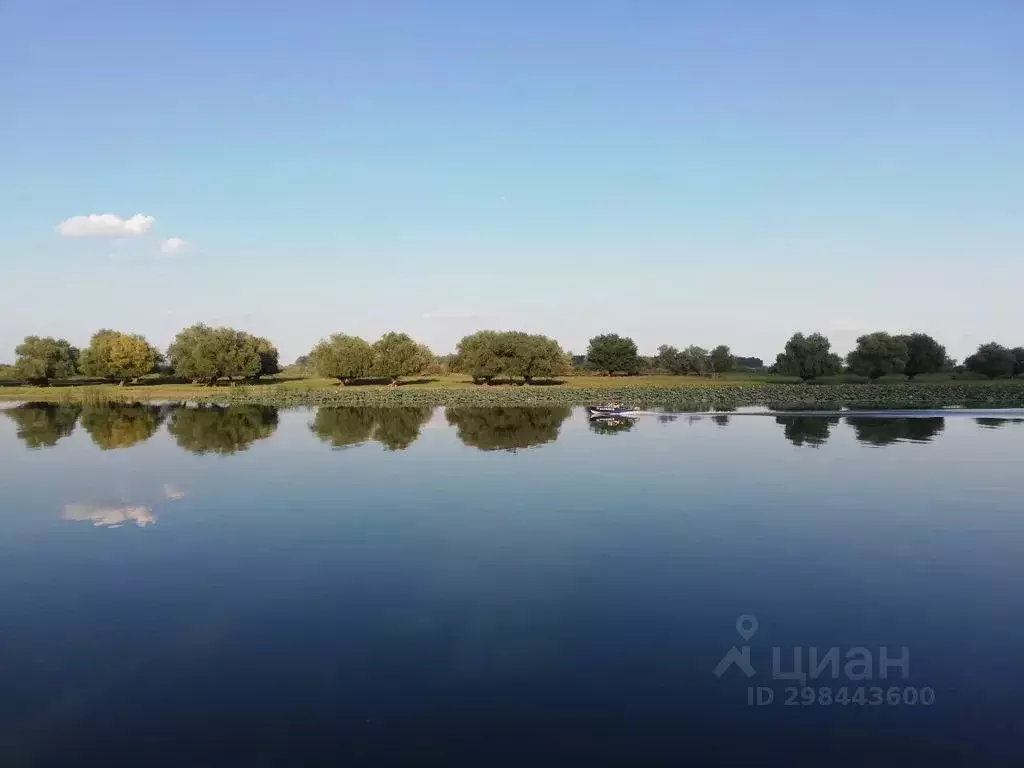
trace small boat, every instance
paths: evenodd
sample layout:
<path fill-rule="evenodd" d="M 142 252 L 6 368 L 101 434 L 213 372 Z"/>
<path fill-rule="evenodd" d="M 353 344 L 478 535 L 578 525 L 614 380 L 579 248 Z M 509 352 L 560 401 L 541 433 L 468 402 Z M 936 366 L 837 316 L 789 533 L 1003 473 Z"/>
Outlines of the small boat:
<path fill-rule="evenodd" d="M 586 410 L 590 418 L 595 418 L 617 416 L 624 415 L 636 410 L 635 407 L 625 406 L 620 403 L 609 403 L 604 405 L 586 406 Z"/>

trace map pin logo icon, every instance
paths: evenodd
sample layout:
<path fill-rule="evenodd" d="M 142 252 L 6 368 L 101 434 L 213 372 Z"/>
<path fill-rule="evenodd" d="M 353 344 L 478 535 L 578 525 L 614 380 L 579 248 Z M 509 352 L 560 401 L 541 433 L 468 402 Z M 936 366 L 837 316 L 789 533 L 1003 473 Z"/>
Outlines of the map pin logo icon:
<path fill-rule="evenodd" d="M 736 621 L 736 629 L 744 641 L 749 641 L 757 631 L 758 627 L 758 621 L 754 615 L 745 614 L 738 617 Z"/>

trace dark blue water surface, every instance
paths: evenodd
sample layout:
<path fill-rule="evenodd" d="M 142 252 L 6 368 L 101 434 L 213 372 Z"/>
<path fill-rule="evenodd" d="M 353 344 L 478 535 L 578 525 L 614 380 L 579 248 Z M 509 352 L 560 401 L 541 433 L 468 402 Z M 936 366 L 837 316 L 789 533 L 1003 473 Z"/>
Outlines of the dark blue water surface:
<path fill-rule="evenodd" d="M 634 420 L 594 423 L 570 409 L 322 409 L 27 406 L 0 410 L 0 765 L 274 766 L 309 765 L 1019 765 L 1024 693 L 1024 423 L 989 417 L 640 416 Z M 796 653 L 806 674 L 813 652 L 820 674 L 791 679 Z M 835 647 L 837 669 L 820 659 Z"/>

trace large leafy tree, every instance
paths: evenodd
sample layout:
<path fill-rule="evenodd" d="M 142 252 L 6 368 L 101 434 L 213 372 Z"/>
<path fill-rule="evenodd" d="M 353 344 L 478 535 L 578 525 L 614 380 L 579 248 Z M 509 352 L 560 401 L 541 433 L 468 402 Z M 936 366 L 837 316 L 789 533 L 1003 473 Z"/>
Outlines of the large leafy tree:
<path fill-rule="evenodd" d="M 776 369 L 780 374 L 796 376 L 806 381 L 823 376 L 834 375 L 842 370 L 842 360 L 837 354 L 830 352 L 830 341 L 820 333 L 814 333 L 808 336 L 798 332 L 794 334 L 786 344 L 785 351 L 777 356 Z"/>
<path fill-rule="evenodd" d="M 682 364 L 685 373 L 691 373 L 697 375 L 705 375 L 711 372 L 711 361 L 709 353 L 705 348 L 695 345 L 690 345 L 680 352 Z"/>
<path fill-rule="evenodd" d="M 895 339 L 906 345 L 908 354 L 903 372 L 910 381 L 918 375 L 941 372 L 947 360 L 946 349 L 932 337 L 922 332 L 896 336 Z"/>
<path fill-rule="evenodd" d="M 569 366 L 568 357 L 555 340 L 542 335 L 532 335 L 521 332 L 509 332 L 504 334 L 505 358 L 505 373 L 512 377 L 522 378 L 529 385 L 534 379 L 561 375 L 567 373 Z"/>
<path fill-rule="evenodd" d="M 847 358 L 848 367 L 851 372 L 868 377 L 872 381 L 884 375 L 903 372 L 908 359 L 908 348 L 905 342 L 884 332 L 876 332 L 858 337 L 856 348 L 850 352 Z"/>
<path fill-rule="evenodd" d="M 513 452 L 557 440 L 561 425 L 571 414 L 570 407 L 552 407 L 499 408 L 453 407 L 447 408 L 445 414 L 448 424 L 456 427 L 459 439 L 465 444 L 485 451 L 502 450 Z"/>
<path fill-rule="evenodd" d="M 133 335 L 103 328 L 92 336 L 89 347 L 82 351 L 79 366 L 81 373 L 88 376 L 116 381 L 122 384 L 126 381 L 135 379 L 155 371 L 160 358 L 159 352 L 140 335 Z"/>
<path fill-rule="evenodd" d="M 348 384 L 355 380 L 372 375 L 374 354 L 372 346 L 362 338 L 343 334 L 335 334 L 321 341 L 314 347 L 309 356 L 310 361 L 318 376 L 338 379 L 341 384 Z"/>
<path fill-rule="evenodd" d="M 277 348 L 266 338 L 243 333 L 242 338 L 244 344 L 252 347 L 259 359 L 259 367 L 256 373 L 250 376 L 257 380 L 262 376 L 270 376 L 280 372 L 279 355 Z"/>
<path fill-rule="evenodd" d="M 972 355 L 965 359 L 964 364 L 967 370 L 983 375 L 991 379 L 1012 376 L 1017 368 L 1017 359 L 1013 351 L 995 342 L 990 342 L 979 346 L 978 350 Z"/>
<path fill-rule="evenodd" d="M 51 337 L 29 336 L 15 349 L 16 357 L 14 372 L 17 378 L 45 385 L 52 379 L 66 379 L 76 374 L 77 370 L 78 350 L 70 345 L 68 341 Z"/>
<path fill-rule="evenodd" d="M 1016 376 L 1024 375 L 1024 347 L 1014 347 L 1011 351 L 1015 358 L 1015 362 L 1013 374 Z"/>
<path fill-rule="evenodd" d="M 66 404 L 30 403 L 0 411 L 13 420 L 16 425 L 16 435 L 31 449 L 36 449 L 54 446 L 61 438 L 69 436 L 75 428 L 81 409 L 78 405 Z"/>
<path fill-rule="evenodd" d="M 263 371 L 264 360 L 262 356 L 260 340 L 246 333 L 227 327 L 213 328 L 200 323 L 180 331 L 168 351 L 168 357 L 176 375 L 211 385 L 221 378 L 255 378 Z"/>
<path fill-rule="evenodd" d="M 463 337 L 457 345 L 454 369 L 472 377 L 475 383 L 489 382 L 504 373 L 505 363 L 502 353 L 501 333 L 493 330 L 482 330 Z"/>
<path fill-rule="evenodd" d="M 168 432 L 174 436 L 179 446 L 195 454 L 213 453 L 223 455 L 229 455 L 246 450 L 256 441 L 270 437 L 276 430 L 278 422 L 278 413 L 275 407 L 256 405 L 233 405 L 229 407 L 214 405 L 201 405 L 197 407 L 177 407 L 172 410 L 168 424 Z"/>
<path fill-rule="evenodd" d="M 570 370 L 570 359 L 555 340 L 541 335 L 533 335 L 517 331 L 500 331 L 485 330 L 466 336 L 459 342 L 455 359 L 455 369 L 473 377 L 475 383 L 489 382 L 502 374 L 512 378 L 522 378 L 527 384 L 538 378 L 562 375 Z"/>
<path fill-rule="evenodd" d="M 429 349 L 415 341 L 405 333 L 389 332 L 373 344 L 373 371 L 375 375 L 391 379 L 392 383 L 397 383 L 400 377 L 418 374 L 434 359 Z"/>
<path fill-rule="evenodd" d="M 587 359 L 588 365 L 592 370 L 602 371 L 612 375 L 617 372 L 632 374 L 638 372 L 640 361 L 635 342 L 630 338 L 620 336 L 616 334 L 604 334 L 593 337 L 588 344 Z"/>
<path fill-rule="evenodd" d="M 727 373 L 733 369 L 735 365 L 735 359 L 732 354 L 730 348 L 726 345 L 718 345 L 710 352 L 710 369 L 717 374 Z"/>
<path fill-rule="evenodd" d="M 88 405 L 83 408 L 81 419 L 82 426 L 90 435 L 94 443 L 104 450 L 127 448 L 149 439 L 156 432 L 163 420 L 163 414 L 160 407 L 141 404 L 126 405 Z"/>
<path fill-rule="evenodd" d="M 686 374 L 686 365 L 681 353 L 676 347 L 669 345 L 660 345 L 658 349 L 653 361 L 656 366 L 674 375 Z"/>

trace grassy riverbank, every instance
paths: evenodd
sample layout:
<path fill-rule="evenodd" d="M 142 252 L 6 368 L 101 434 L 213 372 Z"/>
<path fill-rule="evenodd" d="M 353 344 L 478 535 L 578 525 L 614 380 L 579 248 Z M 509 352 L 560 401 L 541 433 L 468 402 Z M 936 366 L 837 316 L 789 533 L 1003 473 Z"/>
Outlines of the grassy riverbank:
<path fill-rule="evenodd" d="M 915 382 L 892 380 L 871 384 L 833 380 L 809 385 L 773 376 L 739 374 L 712 379 L 678 376 L 601 377 L 583 376 L 526 386 L 513 384 L 475 385 L 463 376 L 433 376 L 394 387 L 371 383 L 342 387 L 332 380 L 287 376 L 271 377 L 259 383 L 209 387 L 156 379 L 125 387 L 106 384 L 70 382 L 48 387 L 0 386 L 0 399 L 57 402 L 87 402 L 163 400 L 189 400 L 260 403 L 284 406 L 319 405 L 437 405 L 512 406 L 560 404 L 577 405 L 616 399 L 642 407 L 656 407 L 679 410 L 730 409 L 745 406 L 764 406 L 783 409 L 856 407 L 868 408 L 1024 407 L 1024 380 L 962 381 L 939 377 Z"/>

